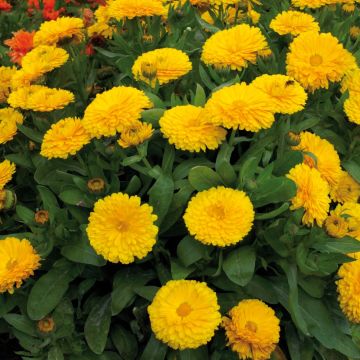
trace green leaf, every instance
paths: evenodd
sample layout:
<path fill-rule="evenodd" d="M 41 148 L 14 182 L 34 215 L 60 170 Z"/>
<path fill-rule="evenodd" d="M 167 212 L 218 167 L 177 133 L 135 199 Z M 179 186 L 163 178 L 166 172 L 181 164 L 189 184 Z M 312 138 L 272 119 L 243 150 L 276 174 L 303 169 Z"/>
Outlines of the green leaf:
<path fill-rule="evenodd" d="M 155 338 L 154 335 L 151 335 L 150 339 L 145 348 L 139 360 L 150 360 L 148 359 L 155 360 L 164 360 L 166 355 L 167 350 L 167 346 L 166 345 Z"/>
<path fill-rule="evenodd" d="M 244 286 L 249 283 L 249 282 L 253 276 L 255 268 L 255 264 L 256 256 L 254 248 L 248 246 L 244 246 L 230 252 L 226 257 L 223 264 L 223 269 L 228 278 L 233 282 L 241 286 Z"/>
<path fill-rule="evenodd" d="M 77 263 L 81 263 L 96 266 L 103 266 L 106 264 L 106 260 L 101 256 L 96 254 L 94 250 L 90 245 L 83 243 L 78 243 L 64 246 L 61 250 L 61 254 L 69 260 Z"/>
<path fill-rule="evenodd" d="M 199 191 L 207 190 L 207 189 L 218 186 L 223 184 L 221 177 L 213 170 L 211 168 L 204 166 L 196 166 L 191 169 L 188 176 L 188 179 L 193 188 Z"/>
<path fill-rule="evenodd" d="M 277 176 L 281 176 L 285 175 L 296 165 L 302 163 L 303 159 L 303 155 L 302 152 L 298 151 L 287 151 L 283 153 L 281 158 L 275 161 L 273 173 Z"/>
<path fill-rule="evenodd" d="M 77 206 L 81 205 L 83 207 L 92 207 L 92 205 L 88 203 L 88 202 L 85 195 L 82 191 L 77 188 L 73 188 L 64 191 L 59 194 L 59 197 L 64 203 L 72 205 L 77 205 Z"/>
<path fill-rule="evenodd" d="M 62 351 L 60 347 L 58 346 L 55 346 L 51 347 L 48 353 L 48 357 L 47 360 L 63 360 L 65 359 Z"/>
<path fill-rule="evenodd" d="M 239 188 L 243 188 L 247 180 L 253 179 L 255 175 L 255 172 L 257 168 L 260 161 L 260 156 L 249 156 L 241 165 L 239 172 Z"/>
<path fill-rule="evenodd" d="M 198 84 L 196 86 L 196 90 L 194 99 L 193 104 L 196 106 L 201 106 L 201 107 L 205 105 L 206 101 L 206 94 L 202 86 Z"/>
<path fill-rule="evenodd" d="M 190 236 L 185 236 L 179 243 L 177 249 L 177 254 L 183 265 L 187 267 L 191 265 L 199 260 L 204 258 L 208 256 L 207 254 L 210 247 L 204 245 Z"/>
<path fill-rule="evenodd" d="M 43 139 L 43 135 L 39 132 L 23 125 L 18 124 L 18 128 L 20 132 L 21 132 L 28 138 L 33 141 L 37 143 L 42 143 Z"/>
<path fill-rule="evenodd" d="M 34 224 L 35 214 L 33 211 L 23 206 L 19 205 L 17 205 L 16 208 L 16 213 L 19 218 L 26 224 L 29 225 Z"/>
<path fill-rule="evenodd" d="M 342 165 L 351 176 L 359 183 L 360 183 L 360 166 L 357 162 L 353 161 L 349 160 L 351 161 L 346 161 L 342 163 Z"/>
<path fill-rule="evenodd" d="M 322 252 L 339 253 L 346 254 L 354 252 L 360 252 L 360 242 L 352 237 L 348 237 L 340 238 L 342 239 L 330 238 L 320 239 L 313 243 L 311 247 Z"/>
<path fill-rule="evenodd" d="M 160 119 L 163 115 L 165 111 L 165 109 L 161 109 L 156 108 L 152 109 L 146 110 L 142 112 L 142 119 L 146 122 L 152 124 L 154 128 L 158 128 L 159 126 L 159 121 Z"/>
<path fill-rule="evenodd" d="M 182 279 L 186 279 L 188 275 L 192 273 L 195 269 L 195 267 L 186 267 L 176 260 L 171 260 L 171 274 L 173 279 L 176 280 Z"/>
<path fill-rule="evenodd" d="M 84 330 L 85 338 L 90 349 L 96 354 L 100 355 L 104 351 L 110 327 L 111 319 L 111 296 L 105 296 L 97 301 L 93 307 L 86 320 Z"/>
<path fill-rule="evenodd" d="M 208 359 L 208 352 L 206 346 L 202 346 L 202 347 L 195 349 L 188 349 L 180 351 L 179 350 L 179 354 L 180 360 L 204 360 Z"/>
<path fill-rule="evenodd" d="M 4 314 L 3 319 L 14 328 L 30 336 L 32 336 L 36 337 L 36 330 L 34 322 L 31 321 L 27 316 L 23 315 L 9 313 L 9 314 Z"/>
<path fill-rule="evenodd" d="M 121 326 L 117 325 L 111 330 L 111 337 L 112 341 L 118 352 L 123 359 L 129 360 L 136 359 L 138 351 L 138 346 L 136 338 L 133 334 Z"/>
<path fill-rule="evenodd" d="M 159 289 L 158 287 L 154 286 L 140 286 L 134 288 L 134 292 L 143 298 L 151 302 Z"/>

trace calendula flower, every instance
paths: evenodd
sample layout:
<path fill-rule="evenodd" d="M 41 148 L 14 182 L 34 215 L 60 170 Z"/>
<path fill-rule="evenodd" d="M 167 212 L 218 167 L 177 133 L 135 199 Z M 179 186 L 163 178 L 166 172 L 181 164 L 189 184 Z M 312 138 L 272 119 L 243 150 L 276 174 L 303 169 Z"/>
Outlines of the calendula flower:
<path fill-rule="evenodd" d="M 55 322 L 53 318 L 51 317 L 46 317 L 37 322 L 37 327 L 40 332 L 46 334 L 53 332 L 55 328 Z"/>
<path fill-rule="evenodd" d="M 30 32 L 22 30 L 13 33 L 13 37 L 5 41 L 4 40 L 4 44 L 10 47 L 9 55 L 12 62 L 21 65 L 22 57 L 28 53 L 33 47 L 33 39 L 35 31 Z"/>
<path fill-rule="evenodd" d="M 84 25 L 82 19 L 78 18 L 70 17 L 61 17 L 54 20 L 47 21 L 41 24 L 40 29 L 35 33 L 33 41 L 35 46 L 44 45 L 56 45 L 60 41 L 66 39 L 71 39 L 82 40 L 84 37 L 83 31 Z"/>
<path fill-rule="evenodd" d="M 127 0 L 112 0 L 109 5 L 109 14 L 114 18 L 118 20 L 125 18 L 132 19 L 136 17 L 151 16 L 165 16 L 167 13 L 166 9 L 163 5 L 161 0 L 133 0 L 130 2 Z"/>
<path fill-rule="evenodd" d="M 241 83 L 225 87 L 215 92 L 205 105 L 206 115 L 207 120 L 216 125 L 223 126 L 230 129 L 238 129 L 256 132 L 262 129 L 266 129 L 271 127 L 275 119 L 274 114 L 277 110 L 273 103 L 269 101 L 269 97 L 265 93 L 254 86 Z"/>
<path fill-rule="evenodd" d="M 331 215 L 343 218 L 347 225 L 347 231 L 346 235 L 354 238 L 360 241 L 360 204 L 352 202 L 346 202 L 343 204 L 338 204 L 335 210 L 331 211 Z"/>
<path fill-rule="evenodd" d="M 166 138 L 168 138 L 170 144 L 174 144 L 177 149 L 194 152 L 204 151 L 207 149 L 217 149 L 226 136 L 226 130 L 207 121 L 203 108 L 190 105 L 184 105 L 182 106 L 178 106 L 166 111 L 159 121 L 161 131 Z"/>
<path fill-rule="evenodd" d="M 287 74 L 298 81 L 307 89 L 311 91 L 321 88 L 328 88 L 330 82 L 340 81 L 346 72 L 356 67 L 356 62 L 354 56 L 339 43 L 338 39 L 329 33 L 306 32 L 299 35 L 290 45 L 290 51 L 287 56 Z"/>
<path fill-rule="evenodd" d="M 12 5 L 5 0 L 0 0 L 0 11 L 2 11 L 6 12 L 11 11 L 12 7 Z"/>
<path fill-rule="evenodd" d="M 86 109 L 84 114 L 83 125 L 92 137 L 111 136 L 116 134 L 116 132 L 121 132 L 132 126 L 140 118 L 142 110 L 152 107 L 152 103 L 151 102 L 144 92 L 132 87 L 119 86 L 111 89 L 100 94 L 97 94 L 96 97 Z"/>
<path fill-rule="evenodd" d="M 42 225 L 46 224 L 49 220 L 49 212 L 46 210 L 37 210 L 35 214 L 34 219 L 37 224 Z"/>
<path fill-rule="evenodd" d="M 294 181 L 297 187 L 297 192 L 294 198 L 291 199 L 292 204 L 290 208 L 294 210 L 301 208 L 305 210 L 302 220 L 303 224 L 310 226 L 313 226 L 315 221 L 320 227 L 327 217 L 330 202 L 329 193 L 329 187 L 327 182 L 322 178 L 320 173 L 316 168 L 312 168 L 305 164 L 299 164 L 292 168 L 287 176 L 287 177 L 293 181 Z"/>
<path fill-rule="evenodd" d="M 276 112 L 286 114 L 292 114 L 303 109 L 306 103 L 307 95 L 303 87 L 297 82 L 285 75 L 275 74 L 277 75 L 269 75 L 265 74 L 258 77 L 253 80 L 252 85 L 266 94 L 269 98 L 269 100 L 272 104 Z"/>
<path fill-rule="evenodd" d="M 82 147 L 90 142 L 90 136 L 83 127 L 82 121 L 78 118 L 70 118 L 72 117 L 63 119 L 52 125 L 50 129 L 45 133 L 41 148 L 41 155 L 49 159 L 54 158 L 61 158 L 66 159 L 71 155 L 75 155 Z"/>
<path fill-rule="evenodd" d="M 326 232 L 331 236 L 337 238 L 341 238 L 346 236 L 348 232 L 348 223 L 345 217 L 341 216 L 341 211 L 334 210 L 330 212 L 330 214 L 326 219 L 324 224 L 325 226 Z"/>
<path fill-rule="evenodd" d="M 11 163 L 9 160 L 5 160 L 1 162 L 0 163 L 0 190 L 2 190 L 8 182 L 10 182 L 14 173 L 15 173 L 15 168 L 16 170 L 15 164 Z"/>
<path fill-rule="evenodd" d="M 190 233 L 197 240 L 205 244 L 223 247 L 235 244 L 241 241 L 250 231 L 252 227 L 254 218 L 254 211 L 252 203 L 246 193 L 242 191 L 221 186 L 202 191 L 195 195 L 190 201 L 185 212 L 184 217 L 185 224 Z"/>
<path fill-rule="evenodd" d="M 255 63 L 259 52 L 266 49 L 268 45 L 265 38 L 262 34 L 259 28 L 250 26 L 246 24 L 241 24 L 228 29 L 219 31 L 211 36 L 204 44 L 202 52 L 201 59 L 205 64 L 214 66 L 217 68 L 224 68 L 228 67 L 233 70 L 240 70 L 248 65 L 248 63 Z"/>
<path fill-rule="evenodd" d="M 360 93 L 360 70 L 358 67 L 347 72 L 344 77 L 341 83 L 341 92 L 346 92 L 344 91 L 348 90 L 350 95 L 354 93 Z"/>
<path fill-rule="evenodd" d="M 13 92 L 9 95 L 8 102 L 12 107 L 16 108 L 18 107 L 27 110 L 32 110 L 42 112 L 46 112 L 64 108 L 67 105 L 74 100 L 74 94 L 67 90 L 50 88 L 45 86 L 37 85 L 33 85 L 22 88 L 20 88 Z"/>
<path fill-rule="evenodd" d="M 227 7 L 222 9 L 222 19 L 225 24 L 234 24 L 236 19 L 238 21 L 245 18 L 245 13 L 239 9 L 234 7 Z M 211 24 L 214 24 L 214 19 L 212 16 L 209 11 L 206 11 L 201 14 L 201 18 L 205 21 Z M 220 18 L 220 8 L 218 7 L 214 7 L 216 8 L 211 9 L 214 14 L 215 12 L 216 18 Z"/>
<path fill-rule="evenodd" d="M 342 9 L 346 12 L 350 12 L 348 13 L 354 12 L 354 11 L 356 7 L 355 8 L 355 3 L 353 2 L 351 3 L 347 3 L 342 6 Z"/>
<path fill-rule="evenodd" d="M 0 66 L 0 103 L 2 103 L 6 102 L 8 96 L 11 90 L 11 82 L 12 78 L 16 72 L 17 71 L 15 67 L 12 67 Z"/>
<path fill-rule="evenodd" d="M 349 97 L 344 103 L 344 110 L 349 120 L 350 121 L 358 125 L 360 125 L 360 92 L 352 92 Z"/>
<path fill-rule="evenodd" d="M 296 36 L 304 32 L 310 31 L 314 31 L 316 32 L 320 31 L 319 24 L 316 22 L 314 17 L 308 14 L 298 11 L 284 11 L 279 14 L 272 20 L 269 27 L 280 35 L 284 35 L 289 34 Z"/>
<path fill-rule="evenodd" d="M 96 18 L 97 21 L 86 29 L 89 37 L 100 35 L 106 38 L 111 38 L 116 30 L 116 27 L 114 26 L 109 25 L 109 23 L 111 16 L 108 5 L 104 6 L 99 6 L 97 10 L 96 10 L 94 14 Z"/>
<path fill-rule="evenodd" d="M 153 223 L 157 220 L 157 216 L 152 212 L 153 208 L 147 204 L 141 205 L 141 199 L 137 196 L 131 196 L 121 193 L 115 193 L 96 202 L 94 207 L 94 211 L 90 214 L 87 232 L 90 242 L 96 252 L 111 262 L 116 263 L 128 264 L 134 262 L 135 258 L 142 259 L 151 251 L 156 241 L 156 237 L 158 232 L 158 227 Z"/>
<path fill-rule="evenodd" d="M 330 194 L 332 200 L 340 203 L 349 202 L 357 202 L 360 196 L 360 184 L 355 180 L 345 171 L 341 171 L 341 174 L 337 186 L 332 188 Z"/>
<path fill-rule="evenodd" d="M 329 4 L 329 0 L 292 0 L 291 3 L 296 7 L 303 9 L 307 7 L 310 8 L 318 8 L 323 6 Z"/>
<path fill-rule="evenodd" d="M 360 35 L 360 27 L 356 26 L 352 26 L 349 31 L 350 35 L 353 39 L 357 39 Z"/>
<path fill-rule="evenodd" d="M 14 291 L 14 287 L 19 288 L 24 280 L 25 280 L 34 274 L 34 271 L 40 267 L 40 257 L 27 239 L 20 240 L 12 237 L 8 237 L 0 241 L 0 294 L 8 291 L 11 295 Z"/>
<path fill-rule="evenodd" d="M 3 144 L 13 139 L 17 132 L 17 124 L 22 124 L 24 119 L 21 113 L 11 108 L 3 108 L 1 109 L 0 110 L 0 144 Z"/>
<path fill-rule="evenodd" d="M 188 56 L 183 51 L 171 48 L 161 48 L 163 49 L 158 49 L 144 53 L 137 58 L 132 68 L 132 72 L 136 80 L 141 80 L 152 86 L 155 86 L 157 81 L 161 85 L 165 84 L 173 80 L 175 80 L 185 75 L 192 69 L 192 65 Z"/>
<path fill-rule="evenodd" d="M 252 9 L 249 9 L 247 13 L 247 16 L 252 20 L 250 21 L 254 24 L 257 24 L 259 22 L 261 15 L 261 14 L 256 11 Z"/>
<path fill-rule="evenodd" d="M 292 147 L 292 149 L 302 151 L 304 156 L 304 163 L 310 167 L 315 168 L 319 171 L 321 175 L 328 183 L 331 189 L 336 188 L 340 178 L 341 174 L 340 157 L 332 144 L 328 141 L 319 137 L 318 135 L 308 132 L 302 132 L 299 134 L 300 138 L 300 143 L 297 145 Z"/>
<path fill-rule="evenodd" d="M 121 147 L 126 148 L 139 145 L 149 139 L 152 135 L 154 131 L 151 124 L 141 122 L 137 121 L 130 127 L 124 130 L 121 134 L 118 143 Z"/>
<path fill-rule="evenodd" d="M 208 287 L 206 283 L 193 280 L 171 280 L 159 289 L 148 309 L 152 330 L 157 338 L 165 343 L 172 348 L 181 350 L 188 349 L 195 349 L 209 342 L 213 336 L 221 321 L 221 316 L 219 310 L 216 293 Z"/>
<path fill-rule="evenodd" d="M 234 352 L 238 353 L 239 359 L 268 360 L 275 349 L 280 337 L 280 331 L 279 320 L 276 316 L 274 310 L 263 302 L 257 299 L 247 299 L 239 302 L 239 304 L 231 309 L 228 316 L 223 317 L 223 327 L 225 328 L 226 336 L 228 340 L 228 344 Z"/>
<path fill-rule="evenodd" d="M 105 188 L 106 183 L 105 183 L 104 179 L 100 178 L 93 178 L 89 180 L 88 179 L 87 186 L 88 190 L 93 193 L 98 193 L 102 192 Z"/>

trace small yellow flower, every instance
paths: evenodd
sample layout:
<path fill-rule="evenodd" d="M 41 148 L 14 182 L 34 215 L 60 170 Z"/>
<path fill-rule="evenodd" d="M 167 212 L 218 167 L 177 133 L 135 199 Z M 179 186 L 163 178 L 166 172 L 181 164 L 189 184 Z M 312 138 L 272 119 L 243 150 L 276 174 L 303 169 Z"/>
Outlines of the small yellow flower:
<path fill-rule="evenodd" d="M 49 317 L 44 318 L 39 321 L 38 320 L 37 326 L 38 330 L 42 333 L 44 333 L 46 334 L 54 331 L 55 327 L 55 323 L 53 318 L 49 316 Z"/>
<path fill-rule="evenodd" d="M 330 2 L 327 0 L 293 0 L 291 1 L 292 5 L 293 5 L 302 9 L 306 8 L 306 7 L 314 9 L 314 8 L 318 8 L 328 4 Z"/>
<path fill-rule="evenodd" d="M 114 19 L 120 20 L 124 18 L 132 19 L 136 17 L 153 16 L 165 16 L 167 13 L 166 9 L 163 5 L 161 0 L 133 0 L 130 2 L 127 0 L 112 0 L 109 5 L 109 13 Z"/>
<path fill-rule="evenodd" d="M 261 14 L 252 9 L 250 9 L 247 13 L 248 16 L 251 20 L 253 24 L 257 24 L 259 22 L 261 15 Z"/>
<path fill-rule="evenodd" d="M 350 95 L 354 94 L 355 93 L 360 93 L 360 70 L 358 67 L 347 72 L 344 77 L 341 83 L 341 92 L 344 92 L 343 93 L 347 90 L 348 90 Z"/>
<path fill-rule="evenodd" d="M 354 12 L 354 11 L 356 7 L 355 8 L 355 3 L 346 3 L 348 4 L 344 4 L 343 3 L 342 8 L 345 12 L 350 12 L 348 13 Z"/>
<path fill-rule="evenodd" d="M 11 84 L 12 78 L 16 72 L 17 71 L 15 67 L 12 67 L 0 66 L 0 103 L 4 103 L 10 93 L 11 89 Z"/>
<path fill-rule="evenodd" d="M 35 213 L 35 222 L 38 224 L 42 225 L 46 224 L 49 220 L 49 212 L 46 210 L 40 210 Z"/>
<path fill-rule="evenodd" d="M 97 9 L 94 14 L 96 18 L 97 21 L 92 25 L 87 28 L 87 32 L 89 37 L 95 36 L 96 35 L 100 35 L 106 38 L 111 38 L 116 30 L 116 27 L 108 24 L 110 20 L 111 16 L 109 12 L 109 1 L 106 6 L 99 6 Z"/>
<path fill-rule="evenodd" d="M 87 186 L 90 192 L 97 193 L 102 192 L 105 188 L 105 181 L 101 178 L 92 178 L 87 182 Z"/>
<path fill-rule="evenodd" d="M 340 203 L 349 202 L 357 202 L 360 196 L 360 184 L 355 180 L 345 171 L 341 171 L 341 174 L 337 186 L 332 188 L 330 194 L 332 200 Z"/>
<path fill-rule="evenodd" d="M 0 189 L 1 191 L 10 180 L 11 182 L 12 177 L 15 172 L 16 166 L 15 168 L 15 164 L 11 163 L 9 160 L 5 160 L 2 162 L 0 162 Z"/>
<path fill-rule="evenodd" d="M 360 27 L 356 26 L 352 26 L 350 29 L 350 35 L 353 39 L 357 39 L 360 35 Z"/>
<path fill-rule="evenodd" d="M 336 210 L 330 212 L 330 215 L 326 218 L 325 223 L 325 228 L 328 234 L 333 237 L 337 238 L 341 238 L 347 235 L 348 231 L 348 224 L 345 218 L 340 215 L 342 214 L 338 214 Z"/>
<path fill-rule="evenodd" d="M 349 97 L 344 103 L 344 110 L 349 120 L 350 121 L 358 125 L 360 125 L 360 92 L 351 92 Z"/>
<path fill-rule="evenodd" d="M 154 131 L 151 124 L 146 123 L 140 122 L 135 122 L 132 126 L 124 130 L 121 134 L 118 143 L 121 147 L 126 148 L 139 145 L 146 141 L 146 140 L 150 139 Z"/>
<path fill-rule="evenodd" d="M 21 113 L 13 109 L 8 107 L 9 108 L 4 108 L 0 109 L 0 144 L 3 144 L 13 139 L 17 132 L 17 125 L 22 124 L 24 119 Z"/>

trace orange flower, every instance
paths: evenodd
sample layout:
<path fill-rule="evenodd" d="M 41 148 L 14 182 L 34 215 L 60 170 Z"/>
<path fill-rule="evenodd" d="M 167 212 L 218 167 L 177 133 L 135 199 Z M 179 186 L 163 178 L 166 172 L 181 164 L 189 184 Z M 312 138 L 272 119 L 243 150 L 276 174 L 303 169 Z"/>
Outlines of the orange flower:
<path fill-rule="evenodd" d="M 21 65 L 21 60 L 29 51 L 33 49 L 33 37 L 36 31 L 29 32 L 22 30 L 13 33 L 13 38 L 9 39 L 4 42 L 10 48 L 9 55 L 12 62 Z"/>
<path fill-rule="evenodd" d="M 5 0 L 0 0 L 0 11 L 10 11 L 12 8 L 11 4 L 10 4 Z"/>

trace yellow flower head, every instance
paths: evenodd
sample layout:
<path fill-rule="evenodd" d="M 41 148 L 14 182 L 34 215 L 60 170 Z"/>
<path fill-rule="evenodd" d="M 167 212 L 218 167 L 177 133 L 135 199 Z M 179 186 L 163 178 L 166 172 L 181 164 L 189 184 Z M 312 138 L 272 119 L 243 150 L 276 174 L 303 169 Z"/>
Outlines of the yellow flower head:
<path fill-rule="evenodd" d="M 43 75 L 42 73 L 32 72 L 27 72 L 23 69 L 19 69 L 19 70 L 15 72 L 11 80 L 11 85 L 12 91 L 14 91 L 20 88 L 27 87 L 31 85 L 33 83 L 39 80 L 39 78 Z"/>
<path fill-rule="evenodd" d="M 11 83 L 13 75 L 17 72 L 15 71 L 17 71 L 15 67 L 12 67 L 0 66 L 0 103 L 6 102 L 6 100 L 10 92 L 11 88 Z"/>
<path fill-rule="evenodd" d="M 50 88 L 40 85 L 31 85 L 31 86 L 20 88 L 13 92 L 9 95 L 8 102 L 12 107 L 16 108 L 18 107 L 27 110 L 32 110 L 42 112 L 47 112 L 63 108 L 70 103 L 74 101 L 74 94 L 67 90 Z"/>
<path fill-rule="evenodd" d="M 15 168 L 15 164 L 11 163 L 9 160 L 5 160 L 1 162 L 0 163 L 0 189 L 1 191 L 10 180 L 11 182 L 12 177 L 15 172 L 16 166 Z"/>
<path fill-rule="evenodd" d="M 157 220 L 157 216 L 152 213 L 153 208 L 147 204 L 141 205 L 141 199 L 137 196 L 131 196 L 121 193 L 115 193 L 100 200 L 95 203 L 94 211 L 90 214 L 87 232 L 90 242 L 96 252 L 111 262 L 116 263 L 128 264 L 134 262 L 135 258 L 142 259 L 151 251 L 156 241 L 156 237 L 158 232 L 158 227 L 153 223 Z"/>
<path fill-rule="evenodd" d="M 352 3 L 345 3 L 342 7 L 342 9 L 346 12 L 354 12 L 354 11 L 356 7 L 355 8 L 355 4 L 354 2 Z"/>
<path fill-rule="evenodd" d="M 299 35 L 290 45 L 290 51 L 287 56 L 287 74 L 297 80 L 307 89 L 311 91 L 321 88 L 328 88 L 330 82 L 340 81 L 346 72 L 356 67 L 356 62 L 354 56 L 339 43 L 338 39 L 329 33 L 306 32 Z"/>
<path fill-rule="evenodd" d="M 350 95 L 354 93 L 360 93 L 360 69 L 358 68 L 354 68 L 346 73 L 341 83 L 341 92 L 346 92 L 344 91 L 348 90 Z"/>
<path fill-rule="evenodd" d="M 207 148 L 212 150 L 218 148 L 220 144 L 226 137 L 226 130 L 207 121 L 204 115 L 204 110 L 203 108 L 190 105 L 184 105 L 182 106 L 178 106 L 166 111 L 159 121 L 161 131 L 165 137 L 169 139 L 169 143 L 174 144 L 177 149 L 194 152 L 205 151 Z"/>
<path fill-rule="evenodd" d="M 345 315 L 351 322 L 356 323 L 360 323 L 360 260 L 356 259 L 355 261 L 342 264 L 339 269 L 338 274 L 340 278 L 337 282 L 338 299 L 340 307 Z"/>
<path fill-rule="evenodd" d="M 8 237 L 0 241 L 0 293 L 3 293 L 7 291 L 12 294 L 14 291 L 14 287 L 19 288 L 24 280 L 33 275 L 35 270 L 40 267 L 40 257 L 36 252 L 28 240 L 25 239 L 21 240 L 12 237 Z"/>
<path fill-rule="evenodd" d="M 111 136 L 115 135 L 117 132 L 121 132 L 132 126 L 140 118 L 142 110 L 152 107 L 152 103 L 151 102 L 144 92 L 132 87 L 119 86 L 97 95 L 90 105 L 86 108 L 83 121 L 83 125 L 92 137 Z"/>
<path fill-rule="evenodd" d="M 321 7 L 325 5 L 329 4 L 329 0 L 292 0 L 291 3 L 296 7 L 298 7 L 302 9 L 306 8 L 306 7 L 314 9 L 317 8 Z"/>
<path fill-rule="evenodd" d="M 155 87 L 157 80 L 161 86 L 162 85 L 179 78 L 191 71 L 192 65 L 187 55 L 183 51 L 171 48 L 161 48 L 163 49 L 158 49 L 144 53 L 137 58 L 132 68 L 132 72 L 136 80 L 141 80 Z"/>
<path fill-rule="evenodd" d="M 0 144 L 3 144 L 13 139 L 17 132 L 17 124 L 22 124 L 24 119 L 23 118 L 22 114 L 15 110 L 11 108 L 7 107 L 8 108 L 4 108 L 0 109 Z"/>
<path fill-rule="evenodd" d="M 206 283 L 193 280 L 172 280 L 158 290 L 151 304 L 148 308 L 148 312 L 150 317 L 151 327 L 157 339 L 161 340 L 174 349 L 192 349 L 197 348 L 209 342 L 213 336 L 221 321 L 221 316 L 219 310 L 216 293 L 208 287 Z"/>
<path fill-rule="evenodd" d="M 360 27 L 356 26 L 352 26 L 349 31 L 350 35 L 353 39 L 357 39 L 360 35 Z"/>
<path fill-rule="evenodd" d="M 223 317 L 223 326 L 225 330 L 229 345 L 233 351 L 238 353 L 240 359 L 266 360 L 270 358 L 271 354 L 275 349 L 280 337 L 280 331 L 279 320 L 276 316 L 274 310 L 263 302 L 257 299 L 247 299 L 239 302 L 237 306 L 233 307 L 229 312 L 229 317 Z"/>
<path fill-rule="evenodd" d="M 242 83 L 226 87 L 215 92 L 205 105 L 206 117 L 208 120 L 216 125 L 223 126 L 230 129 L 238 129 L 256 132 L 262 129 L 270 128 L 275 120 L 274 115 L 277 109 L 266 94 L 254 86 Z"/>
<path fill-rule="evenodd" d="M 335 210 L 331 211 L 331 215 L 335 215 L 342 218 L 346 221 L 348 229 L 347 235 L 356 239 L 360 241 L 360 204 L 351 202 L 346 202 L 343 204 L 338 204 Z"/>
<path fill-rule="evenodd" d="M 349 202 L 357 202 L 360 196 L 360 184 L 355 180 L 345 171 L 341 171 L 341 174 L 337 186 L 331 189 L 330 195 L 332 200 L 340 203 Z"/>
<path fill-rule="evenodd" d="M 152 137 L 153 131 L 152 125 L 150 124 L 137 121 L 130 127 L 125 129 L 121 134 L 118 143 L 121 147 L 126 148 L 139 145 Z"/>
<path fill-rule="evenodd" d="M 217 68 L 229 67 L 233 70 L 240 70 L 248 65 L 248 63 L 255 63 L 259 52 L 265 50 L 268 46 L 265 38 L 262 34 L 259 28 L 250 26 L 246 24 L 241 24 L 228 29 L 220 31 L 212 35 L 204 44 L 201 59 L 205 64 L 214 66 Z"/>
<path fill-rule="evenodd" d="M 344 103 L 344 110 L 349 120 L 350 121 L 358 125 L 360 125 L 360 92 L 351 92 L 349 97 Z"/>
<path fill-rule="evenodd" d="M 285 75 L 275 74 L 277 75 L 269 75 L 265 74 L 256 78 L 251 84 L 266 94 L 269 98 L 269 100 L 272 104 L 276 112 L 286 114 L 292 114 L 303 109 L 306 103 L 307 95 L 303 87 L 297 82 Z"/>
<path fill-rule="evenodd" d="M 109 6 L 109 14 L 114 18 L 118 20 L 125 18 L 132 19 L 136 17 L 151 16 L 165 16 L 167 13 L 166 9 L 163 5 L 161 0 L 134 0 L 130 1 L 126 0 L 113 0 Z"/>
<path fill-rule="evenodd" d="M 251 201 L 245 192 L 221 186 L 202 191 L 195 195 L 190 201 L 185 212 L 184 217 L 185 224 L 190 233 L 197 240 L 205 244 L 223 247 L 235 244 L 241 241 L 250 231 L 252 227 L 255 213 Z"/>
<path fill-rule="evenodd" d="M 341 238 L 346 236 L 348 232 L 348 223 L 345 217 L 342 217 L 340 211 L 338 210 L 334 210 L 332 211 L 331 211 L 329 216 L 326 218 L 325 223 L 325 228 L 328 234 L 333 237 L 337 238 Z"/>
<path fill-rule="evenodd" d="M 302 151 L 304 155 L 304 163 L 310 167 L 314 167 L 319 171 L 321 175 L 328 183 L 331 189 L 336 188 L 340 178 L 341 174 L 340 158 L 333 145 L 328 141 L 319 137 L 315 134 L 308 132 L 300 132 L 300 143 L 297 145 L 292 147 L 292 149 Z"/>
<path fill-rule="evenodd" d="M 93 36 L 97 34 L 98 35 L 104 36 L 106 38 L 111 38 L 113 34 L 116 30 L 116 26 L 110 26 L 108 23 L 111 17 L 108 4 L 106 5 L 108 6 L 99 6 L 95 12 L 94 12 L 97 22 L 87 28 L 88 35 L 89 37 Z"/>
<path fill-rule="evenodd" d="M 61 158 L 65 159 L 69 157 L 69 155 L 75 155 L 82 147 L 90 142 L 90 135 L 86 132 L 80 119 L 78 118 L 65 118 L 52 125 L 45 135 L 41 147 L 41 155 L 49 159 L 54 158 Z"/>
<path fill-rule="evenodd" d="M 47 21 L 41 24 L 40 28 L 35 34 L 33 40 L 35 47 L 41 45 L 55 45 L 62 40 L 67 39 L 71 39 L 82 40 L 84 37 L 83 30 L 84 24 L 82 19 L 73 17 L 60 17 L 54 20 Z"/>
<path fill-rule="evenodd" d="M 316 22 L 314 17 L 308 14 L 298 11 L 284 11 L 279 14 L 272 20 L 269 27 L 280 35 L 284 35 L 289 34 L 296 36 L 304 32 L 310 31 L 314 31 L 316 32 L 320 31 L 319 24 Z"/>
<path fill-rule="evenodd" d="M 224 9 L 223 7 L 223 22 L 226 24 L 234 24 L 235 20 L 239 20 L 245 18 L 245 14 L 241 10 L 234 7 L 227 7 Z M 214 20 L 209 11 L 207 11 L 201 14 L 201 18 L 208 23 L 213 24 L 214 24 Z M 217 18 L 220 18 L 220 8 L 216 7 L 216 8 L 211 9 L 215 14 Z"/>

